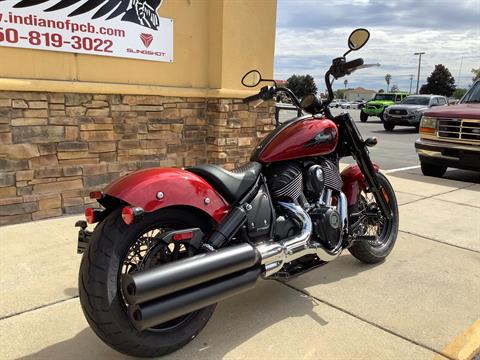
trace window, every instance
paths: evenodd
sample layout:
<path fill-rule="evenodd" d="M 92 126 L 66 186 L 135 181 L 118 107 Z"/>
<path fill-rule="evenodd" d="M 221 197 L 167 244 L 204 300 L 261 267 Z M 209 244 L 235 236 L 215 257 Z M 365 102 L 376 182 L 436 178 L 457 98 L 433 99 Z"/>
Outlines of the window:
<path fill-rule="evenodd" d="M 441 98 L 437 98 L 437 101 L 438 99 L 440 105 L 445 105 L 446 103 L 446 99 L 442 97 Z"/>
<path fill-rule="evenodd" d="M 393 94 L 387 94 L 379 93 L 375 95 L 374 100 L 387 100 L 394 101 L 395 97 L 395 95 Z"/>
<path fill-rule="evenodd" d="M 402 100 L 402 96 L 400 95 L 396 95 L 396 97 L 395 101 L 397 102 L 401 102 Z"/>
<path fill-rule="evenodd" d="M 418 96 L 408 96 L 403 100 L 403 104 L 419 105 L 423 105 L 427 106 L 429 103 L 429 99 L 428 97 Z"/>
<path fill-rule="evenodd" d="M 461 103 L 480 103 L 480 81 L 477 81 L 463 97 L 461 100 Z"/>
<path fill-rule="evenodd" d="M 439 104 L 438 98 L 435 97 L 431 99 L 431 106 L 438 106 Z"/>

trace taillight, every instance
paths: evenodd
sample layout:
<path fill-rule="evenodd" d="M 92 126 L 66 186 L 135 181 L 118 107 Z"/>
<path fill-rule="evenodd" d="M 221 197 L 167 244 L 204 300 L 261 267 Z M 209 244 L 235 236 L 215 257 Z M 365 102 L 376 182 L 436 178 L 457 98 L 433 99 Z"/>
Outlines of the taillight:
<path fill-rule="evenodd" d="M 187 240 L 193 238 L 193 232 L 191 231 L 187 232 L 183 232 L 175 233 L 172 238 L 173 240 L 178 241 L 183 240 Z"/>
<path fill-rule="evenodd" d="M 90 192 L 89 197 L 92 199 L 98 199 L 96 200 L 103 198 L 103 193 L 100 191 L 92 191 L 94 192 Z"/>
<path fill-rule="evenodd" d="M 142 208 L 140 207 L 131 207 L 127 206 L 122 209 L 122 218 L 124 222 L 128 225 L 129 225 L 138 221 L 143 217 L 144 212 Z"/>

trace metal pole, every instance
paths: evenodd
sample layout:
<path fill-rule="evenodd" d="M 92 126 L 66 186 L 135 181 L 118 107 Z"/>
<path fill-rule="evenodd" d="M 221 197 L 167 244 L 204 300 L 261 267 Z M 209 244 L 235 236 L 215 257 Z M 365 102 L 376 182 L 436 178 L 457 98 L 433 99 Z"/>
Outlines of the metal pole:
<path fill-rule="evenodd" d="M 417 52 L 419 53 L 414 53 L 414 55 L 419 55 L 419 61 L 418 68 L 417 79 L 416 94 L 420 93 L 419 92 L 419 79 L 420 75 L 421 59 L 422 55 L 426 53 L 424 52 Z"/>
<path fill-rule="evenodd" d="M 410 75 L 410 87 L 409 94 L 411 94 L 412 87 L 412 83 L 414 75 Z"/>

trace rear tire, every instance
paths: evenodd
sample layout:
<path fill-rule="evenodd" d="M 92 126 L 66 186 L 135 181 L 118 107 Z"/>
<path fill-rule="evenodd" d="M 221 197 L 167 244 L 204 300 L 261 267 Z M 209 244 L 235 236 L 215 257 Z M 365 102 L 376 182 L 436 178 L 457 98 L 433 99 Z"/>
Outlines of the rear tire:
<path fill-rule="evenodd" d="M 387 131 L 393 131 L 395 127 L 395 125 L 393 124 L 384 122 L 383 125 L 384 129 Z"/>
<path fill-rule="evenodd" d="M 360 121 L 363 122 L 367 122 L 368 119 L 368 115 L 362 111 L 361 110 L 360 117 Z"/>
<path fill-rule="evenodd" d="M 216 305 L 212 305 L 191 313 L 187 316 L 172 320 L 172 325 L 166 323 L 162 326 L 138 332 L 133 326 L 128 317 L 126 304 L 121 291 L 121 272 L 132 246 L 137 244 L 138 239 L 149 237 L 148 229 L 168 228 L 179 229 L 193 227 L 199 227 L 206 233 L 209 229 L 209 222 L 192 212 L 178 209 L 164 209 L 151 213 L 147 213 L 140 222 L 127 226 L 122 219 L 120 210 L 116 210 L 109 214 L 105 220 L 96 227 L 89 245 L 82 258 L 79 276 L 79 295 L 82 309 L 87 320 L 94 332 L 108 345 L 118 351 L 131 356 L 144 357 L 155 357 L 170 353 L 182 347 L 196 337 L 206 324 L 212 315 Z M 151 248 L 147 248 L 144 259 Z"/>
<path fill-rule="evenodd" d="M 393 249 L 398 234 L 399 224 L 398 206 L 394 191 L 387 178 L 382 174 L 378 172 L 377 177 L 380 184 L 386 192 L 393 213 L 393 217 L 389 220 L 385 219 L 384 229 L 382 231 L 377 240 L 378 244 L 373 245 L 370 241 L 362 240 L 356 241 L 348 249 L 353 256 L 362 262 L 370 264 L 378 263 L 384 261 Z M 349 212 L 350 213 L 359 211 L 360 206 L 359 202 L 361 201 L 360 198 Z"/>
<path fill-rule="evenodd" d="M 421 162 L 421 170 L 423 174 L 423 175 L 427 176 L 436 177 L 442 177 L 445 173 L 447 169 L 447 167 L 445 166 L 435 165 L 423 162 Z"/>

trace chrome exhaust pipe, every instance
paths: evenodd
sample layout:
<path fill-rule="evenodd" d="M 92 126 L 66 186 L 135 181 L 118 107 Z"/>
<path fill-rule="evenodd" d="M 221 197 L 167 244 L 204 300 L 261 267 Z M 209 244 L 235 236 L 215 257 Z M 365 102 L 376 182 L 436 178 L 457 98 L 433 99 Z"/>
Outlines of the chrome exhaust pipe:
<path fill-rule="evenodd" d="M 222 278 L 195 288 L 186 290 L 146 303 L 129 306 L 129 316 L 135 328 L 140 331 L 150 328 L 183 315 L 200 309 L 253 288 L 261 273 L 260 266 L 232 276 Z"/>
<path fill-rule="evenodd" d="M 291 216 L 295 218 L 302 223 L 302 229 L 299 235 L 288 238 L 278 242 L 270 241 L 256 246 L 256 250 L 260 253 L 261 263 L 265 269 L 263 277 L 268 277 L 281 270 L 284 264 L 290 262 L 306 255 L 315 254 L 321 261 L 330 262 L 341 254 L 341 247 L 330 251 L 324 248 L 321 244 L 310 240 L 312 232 L 312 222 L 309 216 L 302 207 L 293 203 L 289 203 L 279 202 L 279 205 Z M 346 214 L 341 212 L 342 222 L 345 222 Z M 340 198 L 340 202 L 346 197 Z"/>

